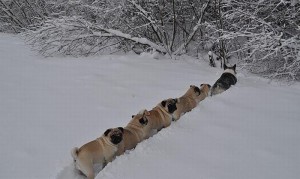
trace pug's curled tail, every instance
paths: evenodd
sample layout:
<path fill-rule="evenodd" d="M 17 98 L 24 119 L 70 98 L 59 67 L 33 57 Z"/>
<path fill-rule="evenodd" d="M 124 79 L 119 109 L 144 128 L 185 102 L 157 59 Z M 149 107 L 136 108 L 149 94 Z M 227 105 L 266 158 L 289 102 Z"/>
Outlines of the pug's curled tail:
<path fill-rule="evenodd" d="M 79 149 L 76 147 L 71 150 L 71 154 L 74 160 L 75 161 L 76 161 L 78 157 L 78 153 Z"/>

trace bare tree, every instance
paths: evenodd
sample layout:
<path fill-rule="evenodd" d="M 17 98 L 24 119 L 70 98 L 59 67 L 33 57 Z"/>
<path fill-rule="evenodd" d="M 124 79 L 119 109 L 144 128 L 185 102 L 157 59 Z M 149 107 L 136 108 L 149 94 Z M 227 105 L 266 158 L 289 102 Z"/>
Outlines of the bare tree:
<path fill-rule="evenodd" d="M 70 18 L 65 18 L 73 16 L 80 18 L 82 23 L 84 20 L 89 26 L 108 29 L 119 32 L 106 40 L 115 40 L 117 37 L 123 39 L 118 48 L 126 43 L 126 47 L 136 48 L 137 46 L 143 50 L 152 49 L 164 53 L 168 53 L 170 56 L 182 54 L 192 40 L 193 40 L 200 28 L 206 8 L 210 1 L 205 2 L 204 4 L 198 1 L 183 1 L 175 0 L 169 1 L 161 0 L 148 1 L 146 0 L 137 2 L 133 0 L 129 0 L 119 1 L 115 0 L 111 1 L 97 1 L 87 2 L 83 1 L 69 2 L 64 0 L 53 7 L 52 19 L 47 20 L 44 24 L 44 27 L 52 25 L 53 32 L 55 28 L 65 27 L 69 32 L 71 24 L 63 26 L 53 26 L 57 22 L 55 16 L 59 13 L 60 20 L 62 15 L 67 16 L 63 18 L 70 22 Z M 49 34 L 44 30 L 41 31 L 31 31 L 32 42 L 36 47 L 41 46 L 40 42 L 46 46 L 48 44 L 52 48 L 41 48 L 48 54 L 47 50 L 52 49 L 55 44 L 59 45 L 59 42 L 49 44 L 41 41 L 48 38 Z M 68 39 L 71 33 L 67 33 L 58 35 L 63 39 Z M 90 28 L 90 32 L 97 33 L 98 28 Z M 196 13 L 195 8 L 199 7 L 201 10 L 199 14 Z M 131 38 L 123 38 L 126 36 L 120 36 L 121 33 L 125 34 Z M 81 41 L 72 41 L 72 45 Z M 71 43 L 71 41 L 64 41 L 64 46 L 66 46 L 65 42 Z M 55 9 L 61 9 L 56 13 Z M 92 36 L 97 39 L 100 36 Z M 82 55 L 88 55 L 85 51 Z M 43 35 L 47 37 L 39 38 Z M 36 34 L 38 38 L 34 38 Z M 77 51 L 76 55 L 80 55 Z M 75 30 L 76 34 L 79 31 Z M 93 49 L 97 49 L 95 46 Z"/>
<path fill-rule="evenodd" d="M 118 30 L 110 29 L 106 28 L 102 26 L 93 24 L 80 17 L 66 17 L 58 19 L 53 19 L 46 21 L 44 26 L 38 30 L 26 32 L 27 39 L 29 43 L 44 56 L 51 56 L 60 54 L 67 55 L 79 56 L 83 55 L 85 56 L 97 54 L 102 52 L 111 53 L 121 50 L 127 51 L 126 47 L 123 42 L 128 41 L 146 45 L 161 52 L 165 52 L 163 47 L 156 44 L 145 38 L 134 37 L 129 34 L 126 34 Z"/>
<path fill-rule="evenodd" d="M 229 55 L 234 55 L 240 59 L 240 64 L 254 73 L 258 73 L 270 78 L 286 78 L 292 80 L 299 80 L 299 59 L 298 54 L 300 47 L 299 37 L 300 31 L 299 27 L 300 23 L 300 10 L 299 12 L 300 3 L 293 1 L 267 0 L 258 0 L 252 1 L 240 0 L 238 1 L 232 0 L 230 1 L 225 1 L 221 4 L 222 18 L 222 27 L 214 21 L 208 21 L 205 23 L 207 34 L 212 41 L 219 42 L 227 42 L 223 44 Z"/>
<path fill-rule="evenodd" d="M 46 4 L 44 0 L 37 1 L 33 0 L 0 0 L 0 21 L 2 25 L 0 28 L 1 31 L 10 31 L 19 32 L 26 29 L 33 27 L 36 27 L 40 25 L 40 23 L 44 21 L 48 15 L 45 6 Z"/>
<path fill-rule="evenodd" d="M 238 59 L 241 66 L 255 73 L 261 74 L 270 78 L 285 78 L 293 80 L 300 80 L 299 67 L 300 2 L 296 0 L 207 0 L 203 1 L 195 0 L 81 0 L 74 1 L 64 0 L 0 0 L 0 31 L 9 31 L 19 32 L 23 30 L 27 30 L 25 34 L 32 45 L 42 54 L 48 56 L 60 54 L 77 56 L 82 55 L 86 56 L 105 52 L 111 53 L 121 50 L 125 52 L 132 50 L 138 53 L 145 51 L 150 51 L 154 50 L 172 56 L 178 56 L 185 53 L 192 54 L 197 52 L 200 45 L 212 44 L 208 50 L 213 50 L 221 59 L 222 64 L 229 63 L 229 57 L 234 57 Z"/>

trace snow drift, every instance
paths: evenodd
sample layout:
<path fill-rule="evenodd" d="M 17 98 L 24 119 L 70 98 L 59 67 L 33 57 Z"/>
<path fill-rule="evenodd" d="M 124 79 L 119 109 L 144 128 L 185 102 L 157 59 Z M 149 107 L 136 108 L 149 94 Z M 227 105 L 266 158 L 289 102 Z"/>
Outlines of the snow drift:
<path fill-rule="evenodd" d="M 160 59 L 156 60 L 147 55 L 103 56 L 84 59 L 70 58 L 57 58 L 45 59 L 31 52 L 19 38 L 10 35 L 0 34 L 0 123 L 0 178 L 26 178 L 30 179 L 53 178 L 65 179 L 84 178 L 73 170 L 70 150 L 100 136 L 109 127 L 125 126 L 133 114 L 144 108 L 150 109 L 164 98 L 181 96 L 191 84 L 212 83 L 221 75 L 222 70 L 208 67 L 208 62 L 187 58 L 179 60 Z M 238 71 L 238 83 L 223 94 L 207 98 L 193 111 L 184 115 L 179 121 L 139 144 L 136 148 L 117 158 L 103 169 L 96 178 L 148 179 L 157 178 L 191 178 L 230 179 L 234 178 L 255 179 L 294 179 L 300 177 L 300 110 L 300 85 L 297 83 L 291 86 L 270 83 L 266 80 Z"/>

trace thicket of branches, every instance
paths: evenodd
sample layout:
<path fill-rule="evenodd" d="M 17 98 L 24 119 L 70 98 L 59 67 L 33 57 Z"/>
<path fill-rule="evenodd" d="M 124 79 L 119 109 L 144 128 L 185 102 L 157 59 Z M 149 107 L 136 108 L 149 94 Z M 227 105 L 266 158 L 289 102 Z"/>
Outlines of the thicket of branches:
<path fill-rule="evenodd" d="M 27 35 L 31 37 L 33 44 L 42 54 L 51 55 L 57 53 L 79 55 L 86 55 L 98 53 L 108 48 L 126 51 L 133 50 L 138 53 L 142 51 L 155 50 L 160 52 L 169 54 L 171 56 L 185 53 L 186 48 L 195 37 L 199 30 L 207 7 L 210 1 L 202 3 L 196 0 L 182 1 L 175 1 L 147 0 L 141 1 L 127 0 L 121 1 L 117 0 L 107 1 L 84 1 L 76 2 L 62 1 L 55 9 L 62 9 L 52 14 L 53 17 L 46 20 L 41 28 L 27 31 Z"/>
<path fill-rule="evenodd" d="M 186 53 L 195 56 L 198 50 L 207 47 L 207 44 L 212 44 L 211 49 L 221 60 L 223 64 L 230 62 L 230 58 L 238 59 L 239 65 L 252 71 L 270 78 L 285 78 L 289 80 L 300 80 L 300 2 L 296 0 L 205 0 L 201 1 L 197 0 L 78 0 L 74 1 L 64 0 L 0 0 L 0 31 L 20 32 L 24 31 L 29 43 L 33 45 L 44 56 L 63 55 L 85 56 L 104 53 L 114 53 L 118 51 L 128 52 L 132 50 L 138 53 L 145 51 L 157 51 L 174 57 Z"/>
<path fill-rule="evenodd" d="M 47 4 L 45 0 L 0 0 L 0 31 L 11 32 L 12 32 L 16 33 L 24 30 L 34 26 L 40 26 L 40 22 L 41 24 L 46 18 L 49 14 L 49 10 L 48 6 L 51 4 Z"/>
<path fill-rule="evenodd" d="M 284 78 L 290 80 L 300 80 L 300 59 L 299 55 L 300 47 L 300 5 L 299 1 L 293 0 L 255 0 L 251 1 L 243 0 L 235 0 L 225 1 L 215 1 L 219 9 L 214 17 L 215 21 L 209 21 L 205 23 L 206 29 L 209 29 L 208 35 L 210 39 L 216 42 L 217 51 L 224 60 L 231 56 L 233 56 L 239 59 L 240 64 L 254 73 L 258 73 L 270 78 Z"/>

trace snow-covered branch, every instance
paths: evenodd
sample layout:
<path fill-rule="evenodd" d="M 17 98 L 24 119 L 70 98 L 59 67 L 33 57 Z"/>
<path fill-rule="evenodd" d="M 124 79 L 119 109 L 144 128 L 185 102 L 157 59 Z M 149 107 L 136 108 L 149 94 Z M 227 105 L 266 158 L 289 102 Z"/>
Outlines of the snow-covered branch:
<path fill-rule="evenodd" d="M 251 71 L 262 74 L 271 78 L 281 76 L 288 76 L 292 79 L 300 79 L 299 62 L 300 2 L 296 0 L 210 0 L 203 1 L 195 0 L 171 0 L 167 1 L 155 0 L 109 0 L 98 0 L 94 1 L 78 0 L 74 1 L 64 0 L 43 0 L 39 1 L 33 0 L 0 0 L 0 31 L 12 31 L 19 32 L 24 29 L 29 29 L 26 33 L 28 41 L 42 54 L 49 56 L 58 54 L 71 55 L 90 55 L 104 53 L 111 53 L 122 50 L 126 52 L 132 50 L 137 53 L 154 50 L 172 56 L 184 54 L 195 55 L 204 49 L 213 51 L 223 63 L 228 63 L 230 57 L 238 58 L 239 63 Z"/>
<path fill-rule="evenodd" d="M 99 25 L 93 24 L 79 17 L 66 17 L 59 19 L 51 19 L 45 22 L 44 27 L 36 31 L 29 31 L 25 34 L 27 37 L 29 43 L 33 45 L 35 49 L 45 56 L 50 56 L 58 54 L 71 55 L 79 56 L 82 55 L 91 55 L 106 51 L 106 52 L 111 53 L 120 48 L 118 45 L 119 44 L 124 41 L 131 41 L 135 43 L 139 43 L 148 46 L 161 52 L 165 52 L 164 48 L 156 44 L 145 38 L 134 37 L 129 34 L 125 34 L 119 30 L 105 28 Z"/>

